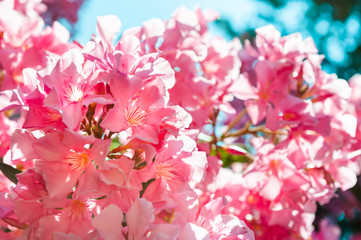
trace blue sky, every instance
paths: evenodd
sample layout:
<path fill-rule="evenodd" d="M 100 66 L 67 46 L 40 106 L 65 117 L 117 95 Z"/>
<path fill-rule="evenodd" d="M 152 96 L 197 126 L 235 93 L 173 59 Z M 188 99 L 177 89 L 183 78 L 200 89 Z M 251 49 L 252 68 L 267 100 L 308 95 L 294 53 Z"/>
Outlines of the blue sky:
<path fill-rule="evenodd" d="M 245 6 L 253 7 L 253 4 L 245 4 L 249 0 L 241 0 L 237 1 L 227 0 L 205 0 L 201 1 L 187 0 L 180 1 L 176 0 L 171 1 L 157 0 L 140 0 L 136 1 L 108 0 L 88 0 L 80 11 L 80 18 L 78 23 L 76 26 L 76 33 L 74 37 L 77 40 L 82 43 L 87 42 L 95 31 L 96 23 L 96 17 L 109 14 L 113 14 L 118 16 L 122 23 L 122 31 L 128 28 L 136 26 L 140 26 L 143 22 L 152 18 L 169 19 L 174 11 L 180 6 L 184 5 L 192 9 L 196 4 L 204 8 L 213 8 L 233 17 L 238 15 L 241 21 L 242 14 L 239 14 L 239 9 Z"/>
<path fill-rule="evenodd" d="M 254 16 L 261 12 L 269 12 L 275 14 L 273 9 L 269 6 L 261 1 L 247 0 L 185 0 L 181 1 L 177 0 L 170 1 L 160 0 L 135 0 L 131 1 L 117 0 L 87 0 L 82 8 L 80 12 L 80 19 L 76 26 L 76 33 L 74 37 L 77 41 L 83 43 L 87 42 L 95 31 L 96 23 L 96 17 L 109 14 L 114 14 L 118 16 L 122 23 L 122 30 L 135 26 L 140 26 L 143 22 L 152 18 L 169 19 L 174 11 L 180 6 L 184 5 L 191 9 L 196 5 L 200 6 L 202 9 L 211 8 L 216 10 L 225 18 L 230 19 L 233 25 L 237 29 L 242 29 L 242 26 L 250 25 L 254 27 L 267 24 L 267 22 L 258 21 L 254 21 Z M 302 9 L 300 10 L 299 6 L 290 6 L 289 10 L 296 9 L 298 14 L 302 14 Z M 287 18 L 291 25 L 293 20 L 298 18 Z M 290 15 L 290 11 L 283 11 Z M 280 19 L 284 15 L 279 14 Z"/>

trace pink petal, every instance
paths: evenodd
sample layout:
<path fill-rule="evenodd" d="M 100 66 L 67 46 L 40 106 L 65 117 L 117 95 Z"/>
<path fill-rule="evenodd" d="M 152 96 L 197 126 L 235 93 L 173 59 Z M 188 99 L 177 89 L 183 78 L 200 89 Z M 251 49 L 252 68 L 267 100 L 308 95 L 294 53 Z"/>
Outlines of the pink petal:
<path fill-rule="evenodd" d="M 266 40 L 270 42 L 273 42 L 278 41 L 281 37 L 281 35 L 279 31 L 272 25 L 266 25 L 268 26 L 261 27 L 256 29 L 257 36 L 261 36 L 262 37 Z"/>
<path fill-rule="evenodd" d="M 272 201 L 273 200 L 278 196 L 281 190 L 282 184 L 282 182 L 277 178 L 275 176 L 271 175 L 268 181 L 262 188 L 259 193 L 261 196 L 267 199 Z"/>
<path fill-rule="evenodd" d="M 115 99 L 119 101 L 122 105 L 127 105 L 129 101 L 133 96 L 136 92 L 142 88 L 143 80 L 137 77 L 133 77 L 129 78 L 127 75 L 123 74 L 116 74 L 109 83 L 111 91 Z M 123 89 L 120 92 L 119 89 Z"/>
<path fill-rule="evenodd" d="M 62 114 L 63 122 L 67 125 L 69 129 L 74 130 L 76 130 L 78 127 L 79 129 L 80 124 L 84 117 L 85 113 L 84 109 L 82 107 L 82 102 L 76 102 L 65 106 L 62 108 L 63 112 Z"/>
<path fill-rule="evenodd" d="M 37 158 L 37 156 L 32 145 L 36 140 L 36 138 L 29 132 L 25 130 L 21 129 L 16 129 L 11 138 L 12 139 L 11 144 L 11 157 L 12 161 L 17 160 L 24 161 L 31 160 L 35 158 Z"/>
<path fill-rule="evenodd" d="M 192 221 L 195 219 L 198 209 L 198 198 L 197 194 L 193 191 L 185 191 L 180 193 L 176 193 L 172 195 L 172 199 L 178 204 L 177 208 L 177 212 L 179 212 L 184 217 L 186 221 Z"/>
<path fill-rule="evenodd" d="M 68 77 L 67 78 L 68 80 L 70 76 L 70 81 L 67 83 L 70 83 L 76 85 L 78 84 L 78 80 L 77 76 L 82 72 L 82 69 L 84 61 L 84 57 L 82 53 L 79 49 L 71 49 L 65 53 L 62 57 L 61 66 L 61 74 L 63 74 Z M 55 89 L 58 91 L 61 89 L 57 88 Z"/>
<path fill-rule="evenodd" d="M 209 240 L 210 238 L 209 234 L 207 230 L 192 223 L 186 223 L 182 229 L 181 234 L 180 232 L 179 240 L 196 240 L 194 239 L 201 240 Z"/>
<path fill-rule="evenodd" d="M 31 68 L 27 68 L 23 70 L 24 81 L 24 85 L 23 90 L 24 91 L 28 93 L 30 93 L 34 91 L 40 84 L 40 81 L 36 78 L 37 74 L 35 70 Z"/>
<path fill-rule="evenodd" d="M 94 165 L 95 164 L 89 164 L 86 169 L 86 170 L 85 174 L 80 177 L 78 182 L 77 185 L 76 190 L 73 194 L 73 199 L 77 199 L 87 197 L 95 198 L 96 197 L 100 197 L 104 196 L 104 192 L 102 191 L 99 176 L 99 172 Z"/>
<path fill-rule="evenodd" d="M 118 102 L 117 102 L 114 107 L 114 108 L 109 111 L 104 119 L 101 123 L 101 126 L 104 128 L 114 132 L 117 132 L 125 130 L 129 127 L 128 123 L 126 121 L 125 114 L 125 110 L 123 106 Z"/>
<path fill-rule="evenodd" d="M 133 133 L 131 137 L 139 139 L 145 142 L 156 144 L 158 144 L 159 143 L 158 132 L 155 128 L 154 126 L 150 125 L 138 125 L 140 126 L 136 126 L 132 127 L 132 131 Z"/>
<path fill-rule="evenodd" d="M 99 233 L 103 239 L 110 240 L 117 240 L 124 239 L 123 235 L 122 234 L 122 228 L 123 214 L 119 207 L 113 204 L 111 204 L 103 209 L 100 214 L 94 217 L 91 221 L 92 224 Z"/>
<path fill-rule="evenodd" d="M 16 205 L 14 210 L 15 214 L 18 216 L 19 221 L 24 223 L 27 222 L 33 222 L 42 217 L 46 212 L 42 205 L 44 205 L 42 203 L 37 200 L 29 201 L 28 201 L 21 200 L 16 202 Z"/>
<path fill-rule="evenodd" d="M 266 102 L 263 100 L 246 100 L 245 103 L 249 117 L 250 117 L 253 125 L 256 125 L 266 117 Z"/>
<path fill-rule="evenodd" d="M 107 156 L 109 147 L 110 147 L 112 141 L 109 139 L 104 140 L 100 139 L 96 139 L 94 143 L 90 149 L 89 154 L 90 159 L 94 160 L 96 165 L 100 168 L 103 168 L 106 156 Z"/>
<path fill-rule="evenodd" d="M 258 89 L 255 87 L 251 85 L 253 84 L 250 83 L 248 78 L 242 75 L 241 74 L 240 78 L 235 81 L 234 82 L 230 88 L 229 91 L 234 94 L 235 97 L 241 100 L 254 99 L 258 99 L 258 93 L 257 95 Z"/>
<path fill-rule="evenodd" d="M 112 43 L 114 39 L 116 34 L 120 31 L 121 26 L 121 22 L 117 16 L 115 15 L 106 15 L 108 16 L 103 16 L 97 17 L 97 29 L 96 27 L 97 32 L 104 42 L 105 41 L 108 45 L 108 46 L 112 46 L 113 44 Z"/>
<path fill-rule="evenodd" d="M 178 8 L 174 14 L 173 17 L 177 22 L 183 25 L 188 26 L 194 28 L 198 25 L 198 20 L 197 16 L 194 12 L 183 6 L 182 6 Z"/>
<path fill-rule="evenodd" d="M 171 224 L 157 224 L 152 230 L 150 234 L 146 239 L 155 240 L 161 239 L 168 240 L 177 240 L 180 232 L 180 227 L 179 225 Z"/>
<path fill-rule="evenodd" d="M 35 167 L 36 171 L 40 173 L 43 177 L 46 184 L 46 188 L 48 192 L 50 198 L 61 195 L 66 195 L 71 192 L 73 188 L 78 180 L 80 176 L 81 172 L 71 172 L 67 163 L 63 163 L 54 161 L 49 164 L 49 161 L 37 161 Z"/>
<path fill-rule="evenodd" d="M 227 202 L 225 198 L 226 197 L 220 197 L 208 203 L 201 209 L 200 214 L 197 220 L 197 224 L 207 229 L 211 227 L 212 225 L 212 223 L 217 215 L 220 214 L 221 210 L 226 206 Z"/>
<path fill-rule="evenodd" d="M 143 197 L 149 201 L 154 202 L 163 201 L 167 201 L 169 198 L 169 191 L 168 189 L 169 187 L 166 181 L 162 176 L 154 181 L 149 185 L 148 186 L 144 192 Z"/>
<path fill-rule="evenodd" d="M 143 91 L 142 90 L 138 99 L 137 104 L 139 105 L 140 109 L 145 110 L 150 108 L 151 107 L 163 107 L 165 104 L 163 98 L 163 97 L 165 94 L 163 89 L 159 89 L 161 88 L 159 86 L 151 85 L 153 86 L 149 86 L 145 87 Z"/>
<path fill-rule="evenodd" d="M 192 180 L 197 183 L 202 181 L 205 176 L 205 170 L 207 167 L 207 158 L 205 152 L 194 152 L 193 151 L 192 156 L 185 158 L 182 159 L 182 161 L 188 164 L 192 167 Z"/>
<path fill-rule="evenodd" d="M 153 206 L 152 203 L 142 198 L 138 198 L 133 204 L 127 212 L 126 216 L 126 220 L 128 225 L 128 238 L 131 239 L 141 239 L 143 238 L 146 231 L 149 227 L 149 226 L 154 220 L 155 219 Z"/>
<path fill-rule="evenodd" d="M 65 129 L 64 134 L 62 139 L 62 143 L 66 146 L 68 146 L 71 148 L 77 146 L 81 147 L 81 149 L 84 145 L 93 143 L 95 140 L 96 139 L 92 136 L 83 135 L 77 132 L 71 131 L 69 129 Z"/>
<path fill-rule="evenodd" d="M 111 160 L 107 161 L 105 165 L 105 169 L 100 170 L 100 178 L 104 183 L 109 184 L 107 185 L 113 184 L 119 187 L 123 186 L 123 185 L 127 186 L 128 181 L 131 175 L 134 165 L 134 161 L 133 161 L 128 158 L 124 156 L 119 159 Z"/>
<path fill-rule="evenodd" d="M 165 23 L 160 19 L 153 19 L 143 22 L 143 29 L 144 33 L 147 38 L 159 37 L 163 35 L 165 30 Z"/>
<path fill-rule="evenodd" d="M 22 105 L 22 101 L 20 96 L 17 90 L 7 90 L 0 92 L 0 111 L 5 111 Z"/>
<path fill-rule="evenodd" d="M 132 54 L 136 54 L 139 50 L 140 52 L 140 42 L 138 38 L 134 36 L 130 35 L 123 38 L 118 43 L 116 47 L 116 50 L 122 51 L 124 53 Z"/>
<path fill-rule="evenodd" d="M 344 166 L 340 166 L 342 167 L 339 167 L 335 177 L 337 178 L 337 180 L 340 184 L 340 188 L 344 191 L 351 188 L 355 185 L 357 181 L 357 177 L 355 173 L 350 169 Z"/>
<path fill-rule="evenodd" d="M 54 232 L 52 236 L 52 240 L 79 240 L 83 239 L 79 236 L 77 236 L 72 233 L 66 234 L 67 233 L 58 232 Z"/>
<path fill-rule="evenodd" d="M 67 152 L 67 150 L 61 143 L 62 136 L 60 133 L 56 132 L 51 132 L 53 133 L 48 133 L 45 137 L 41 138 L 36 142 L 32 145 L 36 153 L 43 159 L 49 161 L 57 161 L 63 157 Z"/>

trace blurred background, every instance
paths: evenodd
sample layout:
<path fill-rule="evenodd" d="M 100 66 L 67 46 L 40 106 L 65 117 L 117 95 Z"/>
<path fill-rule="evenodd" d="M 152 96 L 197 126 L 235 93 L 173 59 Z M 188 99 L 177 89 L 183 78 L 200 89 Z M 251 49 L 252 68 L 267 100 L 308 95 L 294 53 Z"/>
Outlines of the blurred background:
<path fill-rule="evenodd" d="M 245 38 L 252 40 L 255 35 L 255 29 L 268 24 L 272 24 L 284 35 L 296 32 L 300 32 L 304 38 L 312 36 L 320 53 L 325 55 L 322 68 L 329 73 L 336 73 L 339 77 L 347 80 L 356 73 L 361 73 L 361 0 L 306 0 L 302 1 L 296 0 L 267 0 L 263 1 L 243 0 L 205 0 L 201 1 L 189 0 L 180 1 L 176 0 L 170 1 L 154 0 L 150 1 L 142 0 L 137 1 L 101 0 L 85 0 L 81 7 L 77 22 L 73 25 L 62 18 L 61 22 L 67 26 L 72 33 L 73 39 L 84 45 L 90 39 L 96 28 L 96 17 L 109 14 L 116 14 L 122 22 L 122 31 L 131 27 L 140 26 L 143 22 L 152 18 L 169 19 L 174 11 L 182 4 L 192 9 L 196 4 L 203 9 L 212 8 L 220 13 L 221 18 L 210 26 L 211 31 L 216 35 L 220 35 L 230 40 L 235 37 L 239 37 L 243 43 Z M 330 203 L 324 206 L 319 206 L 314 224 L 317 232 L 321 218 L 327 218 L 331 223 L 339 226 L 342 231 L 341 239 L 361 239 L 361 190 L 360 181 L 354 188 L 346 192 L 338 192 L 338 198 L 333 199 Z"/>

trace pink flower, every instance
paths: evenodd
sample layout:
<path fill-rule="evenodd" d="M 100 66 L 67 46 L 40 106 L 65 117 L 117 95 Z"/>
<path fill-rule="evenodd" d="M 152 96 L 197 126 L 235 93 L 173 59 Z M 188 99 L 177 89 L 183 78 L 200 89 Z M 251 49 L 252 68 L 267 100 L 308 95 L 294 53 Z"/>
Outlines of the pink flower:
<path fill-rule="evenodd" d="M 292 65 L 289 63 L 272 63 L 266 60 L 256 62 L 254 69 L 256 76 L 256 82 L 254 86 L 249 78 L 249 75 L 247 74 L 240 78 L 232 87 L 232 91 L 237 99 L 245 100 L 245 104 L 248 113 L 254 125 L 263 120 L 266 116 L 267 109 L 272 105 L 277 108 L 282 100 L 287 96 L 288 91 L 289 79 L 292 69 Z"/>
<path fill-rule="evenodd" d="M 206 11 L 197 8 L 194 12 L 182 6 L 174 13 L 172 18 L 167 22 L 156 19 L 151 20 L 144 23 L 142 28 L 137 28 L 131 29 L 125 32 L 122 39 L 126 39 L 131 36 L 135 36 L 139 39 L 141 51 L 145 52 L 149 51 L 153 53 L 161 51 L 161 56 L 167 60 L 175 71 L 176 83 L 170 91 L 170 102 L 175 105 L 179 105 L 187 110 L 193 116 L 193 125 L 200 130 L 209 117 L 215 107 L 233 114 L 234 110 L 229 104 L 232 98 L 228 88 L 237 77 L 240 64 L 237 53 L 240 48 L 240 43 L 236 40 L 229 44 L 221 38 L 215 38 L 209 41 L 207 31 L 207 23 L 216 19 L 218 14 L 212 10 Z"/>
<path fill-rule="evenodd" d="M 291 95 L 288 95 L 280 104 L 278 109 L 270 108 L 267 114 L 267 119 L 266 126 L 273 131 L 280 129 L 288 125 L 297 127 L 296 126 L 302 123 L 306 125 L 313 125 L 317 124 L 317 119 L 315 119 L 315 115 L 312 109 L 312 105 L 310 101 L 306 101 L 298 98 Z"/>
<path fill-rule="evenodd" d="M 72 191 L 73 188 L 79 179 L 87 177 L 87 173 L 94 167 L 93 163 L 97 165 L 102 165 L 107 153 L 109 145 L 109 141 L 103 140 L 96 140 L 90 136 L 85 136 L 65 129 L 64 135 L 57 132 L 48 133 L 33 144 L 35 150 L 39 156 L 40 159 L 36 160 L 35 167 L 36 171 L 42 175 L 45 181 L 47 190 L 50 198 L 67 194 Z"/>
<path fill-rule="evenodd" d="M 57 232 L 60 233 L 70 234 L 71 233 L 81 238 L 85 238 L 90 233 L 92 229 L 91 222 L 92 217 L 91 216 L 91 201 L 86 201 L 83 199 L 76 199 L 72 200 L 68 199 L 62 201 L 63 205 L 58 205 L 59 207 L 61 206 L 62 210 L 59 215 L 49 215 L 44 217 L 39 220 L 39 237 L 43 239 L 52 239 Z M 61 204 L 60 202 L 57 204 Z"/>
<path fill-rule="evenodd" d="M 245 223 L 241 221 L 236 217 L 228 215 L 221 215 L 220 213 L 222 209 L 226 204 L 225 198 L 218 198 L 208 203 L 201 209 L 198 217 L 196 221 L 197 225 L 208 231 L 209 235 L 209 239 L 230 239 L 234 238 L 241 239 L 254 239 L 253 232 L 249 230 Z"/>
<path fill-rule="evenodd" d="M 113 102 L 106 97 L 105 95 L 104 98 L 96 96 L 94 93 L 94 86 L 96 85 L 97 81 L 91 78 L 92 77 L 89 72 L 83 72 L 84 60 L 82 53 L 79 50 L 73 49 L 63 55 L 62 59 L 53 59 L 46 68 L 40 73 L 41 77 L 40 78 L 46 86 L 50 90 L 45 99 L 44 102 L 47 107 L 53 108 L 61 112 L 63 122 L 67 125 L 68 128 L 72 130 L 79 129 L 80 124 L 84 117 L 86 112 L 85 106 L 87 106 L 92 102 L 97 102 L 101 104 L 108 104 Z"/>
<path fill-rule="evenodd" d="M 152 84 L 134 93 L 135 97 L 127 99 L 119 99 L 115 104 L 113 109 L 111 109 L 102 122 L 101 126 L 111 131 L 116 132 L 120 131 L 131 130 L 129 134 L 133 137 L 149 143 L 158 144 L 158 140 L 159 126 L 166 117 L 170 115 L 165 107 L 165 93 L 154 84 Z M 114 87 L 116 85 L 111 85 L 111 90 L 116 91 Z M 122 79 L 121 79 L 118 81 L 127 81 Z"/>

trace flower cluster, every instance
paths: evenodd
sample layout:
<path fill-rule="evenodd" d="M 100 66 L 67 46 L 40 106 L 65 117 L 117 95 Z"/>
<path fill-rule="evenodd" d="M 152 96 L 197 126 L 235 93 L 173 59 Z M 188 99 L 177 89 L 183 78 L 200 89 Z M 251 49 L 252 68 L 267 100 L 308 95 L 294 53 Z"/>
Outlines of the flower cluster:
<path fill-rule="evenodd" d="M 336 189 L 346 190 L 354 186 L 357 180 L 356 176 L 360 171 L 358 160 L 360 153 L 358 149 L 357 126 L 359 119 L 357 112 L 358 99 L 355 92 L 357 88 L 351 88 L 347 82 L 321 70 L 322 56 L 318 55 L 311 38 L 303 40 L 299 33 L 281 37 L 279 32 L 271 25 L 256 30 L 255 46 L 246 41 L 245 48 L 239 52 L 242 63 L 240 79 L 234 87 L 234 96 L 242 102 L 245 111 L 237 115 L 248 119 L 246 123 L 233 131 L 224 133 L 221 137 L 241 137 L 248 133 L 254 136 L 247 142 L 242 142 L 244 147 L 255 150 L 249 165 L 239 172 L 222 169 L 215 185 L 210 189 L 217 195 L 228 195 L 231 200 L 226 211 L 246 220 L 257 236 L 267 239 L 290 239 L 308 239 L 313 229 L 312 224 L 316 210 L 316 203 L 325 204 L 334 196 Z M 357 82 L 352 80 L 351 86 Z M 224 173 L 229 176 L 224 179 Z"/>
<path fill-rule="evenodd" d="M 241 63 L 237 53 L 241 47 L 240 43 L 236 38 L 233 42 L 228 42 L 224 39 L 220 37 L 212 38 L 207 30 L 207 23 L 218 18 L 218 14 L 210 10 L 202 12 L 198 7 L 194 12 L 184 7 L 180 7 L 173 15 L 172 19 L 165 21 L 158 19 L 153 19 L 143 23 L 143 27 L 134 28 L 125 31 L 122 37 L 136 36 L 141 43 L 141 51 L 154 53 L 159 52 L 162 57 L 168 61 L 175 73 L 176 85 L 170 89 L 170 103 L 173 105 L 178 105 L 182 107 L 190 113 L 192 117 L 192 128 L 201 130 L 208 121 L 214 109 L 219 109 L 226 113 L 236 113 L 230 103 L 234 97 L 230 91 L 231 87 L 239 76 L 239 70 Z"/>
<path fill-rule="evenodd" d="M 46 44 L 39 43 L 40 50 L 32 45 L 43 32 L 30 31 L 27 37 L 19 34 L 21 42 L 17 46 L 4 25 L 3 41 L 5 50 L 9 49 L 9 54 L 18 53 L 20 58 L 34 50 L 38 55 L 29 57 L 32 61 L 17 66 L 8 60 L 8 68 L 4 66 L 1 97 L 4 123 L 4 143 L 2 170 L 13 182 L 7 180 L 2 183 L 1 208 L 2 239 L 98 239 L 218 239 L 228 237 L 253 239 L 253 232 L 237 217 L 221 213 L 227 202 L 224 197 L 215 198 L 201 206 L 194 187 L 203 180 L 207 163 L 206 153 L 198 150 L 196 141 L 197 131 L 188 128 L 192 121 L 191 116 L 180 106 L 169 103 L 170 95 L 169 90 L 176 84 L 175 75 L 171 65 L 159 52 L 142 52 L 140 41 L 134 36 L 125 36 L 114 46 L 112 41 L 120 26 L 120 21 L 112 15 L 98 18 L 98 36 L 83 47 L 59 43 L 54 36 L 46 42 L 60 51 L 50 54 Z M 18 77 L 14 77 L 13 71 L 19 71 Z M 14 127 L 7 122 L 15 123 Z M 26 49 L 23 44 L 29 44 Z"/>
<path fill-rule="evenodd" d="M 47 65 L 47 58 L 64 54 L 69 49 L 77 46 L 69 42 L 70 35 L 64 26 L 55 21 L 52 26 L 45 26 L 43 19 L 39 15 L 42 4 L 38 1 L 19 1 L 5 0 L 0 2 L 0 92 L 0 123 L 1 127 L 0 134 L 1 138 L 0 153 L 0 157 L 4 157 L 10 146 L 10 137 L 13 131 L 17 128 L 21 128 L 24 117 L 25 111 L 21 106 L 24 106 L 24 97 L 28 96 L 37 86 L 37 82 L 33 80 L 33 74 Z"/>
<path fill-rule="evenodd" d="M 44 28 L 40 1 L 2 1 L 0 9 L 0 74 L 0 170 L 0 239 L 245 239 L 320 239 L 340 236 L 339 230 L 326 220 L 322 220 L 318 232 L 313 232 L 313 222 L 317 206 L 328 203 L 338 189 L 346 190 L 355 185 L 360 170 L 358 145 L 361 138 L 361 95 L 357 87 L 361 83 L 358 75 L 348 82 L 323 72 L 320 65 L 323 57 L 319 55 L 311 39 L 304 39 L 298 34 L 282 37 L 273 26 L 257 29 L 254 45 L 246 41 L 243 47 L 238 39 L 229 42 L 209 34 L 206 24 L 218 18 L 218 14 L 210 10 L 179 8 L 168 21 L 154 19 L 144 22 L 143 26 L 125 30 L 119 41 L 113 43 L 121 25 L 120 19 L 112 15 L 98 17 L 97 34 L 84 46 L 69 42 L 69 33 L 58 23 Z"/>

